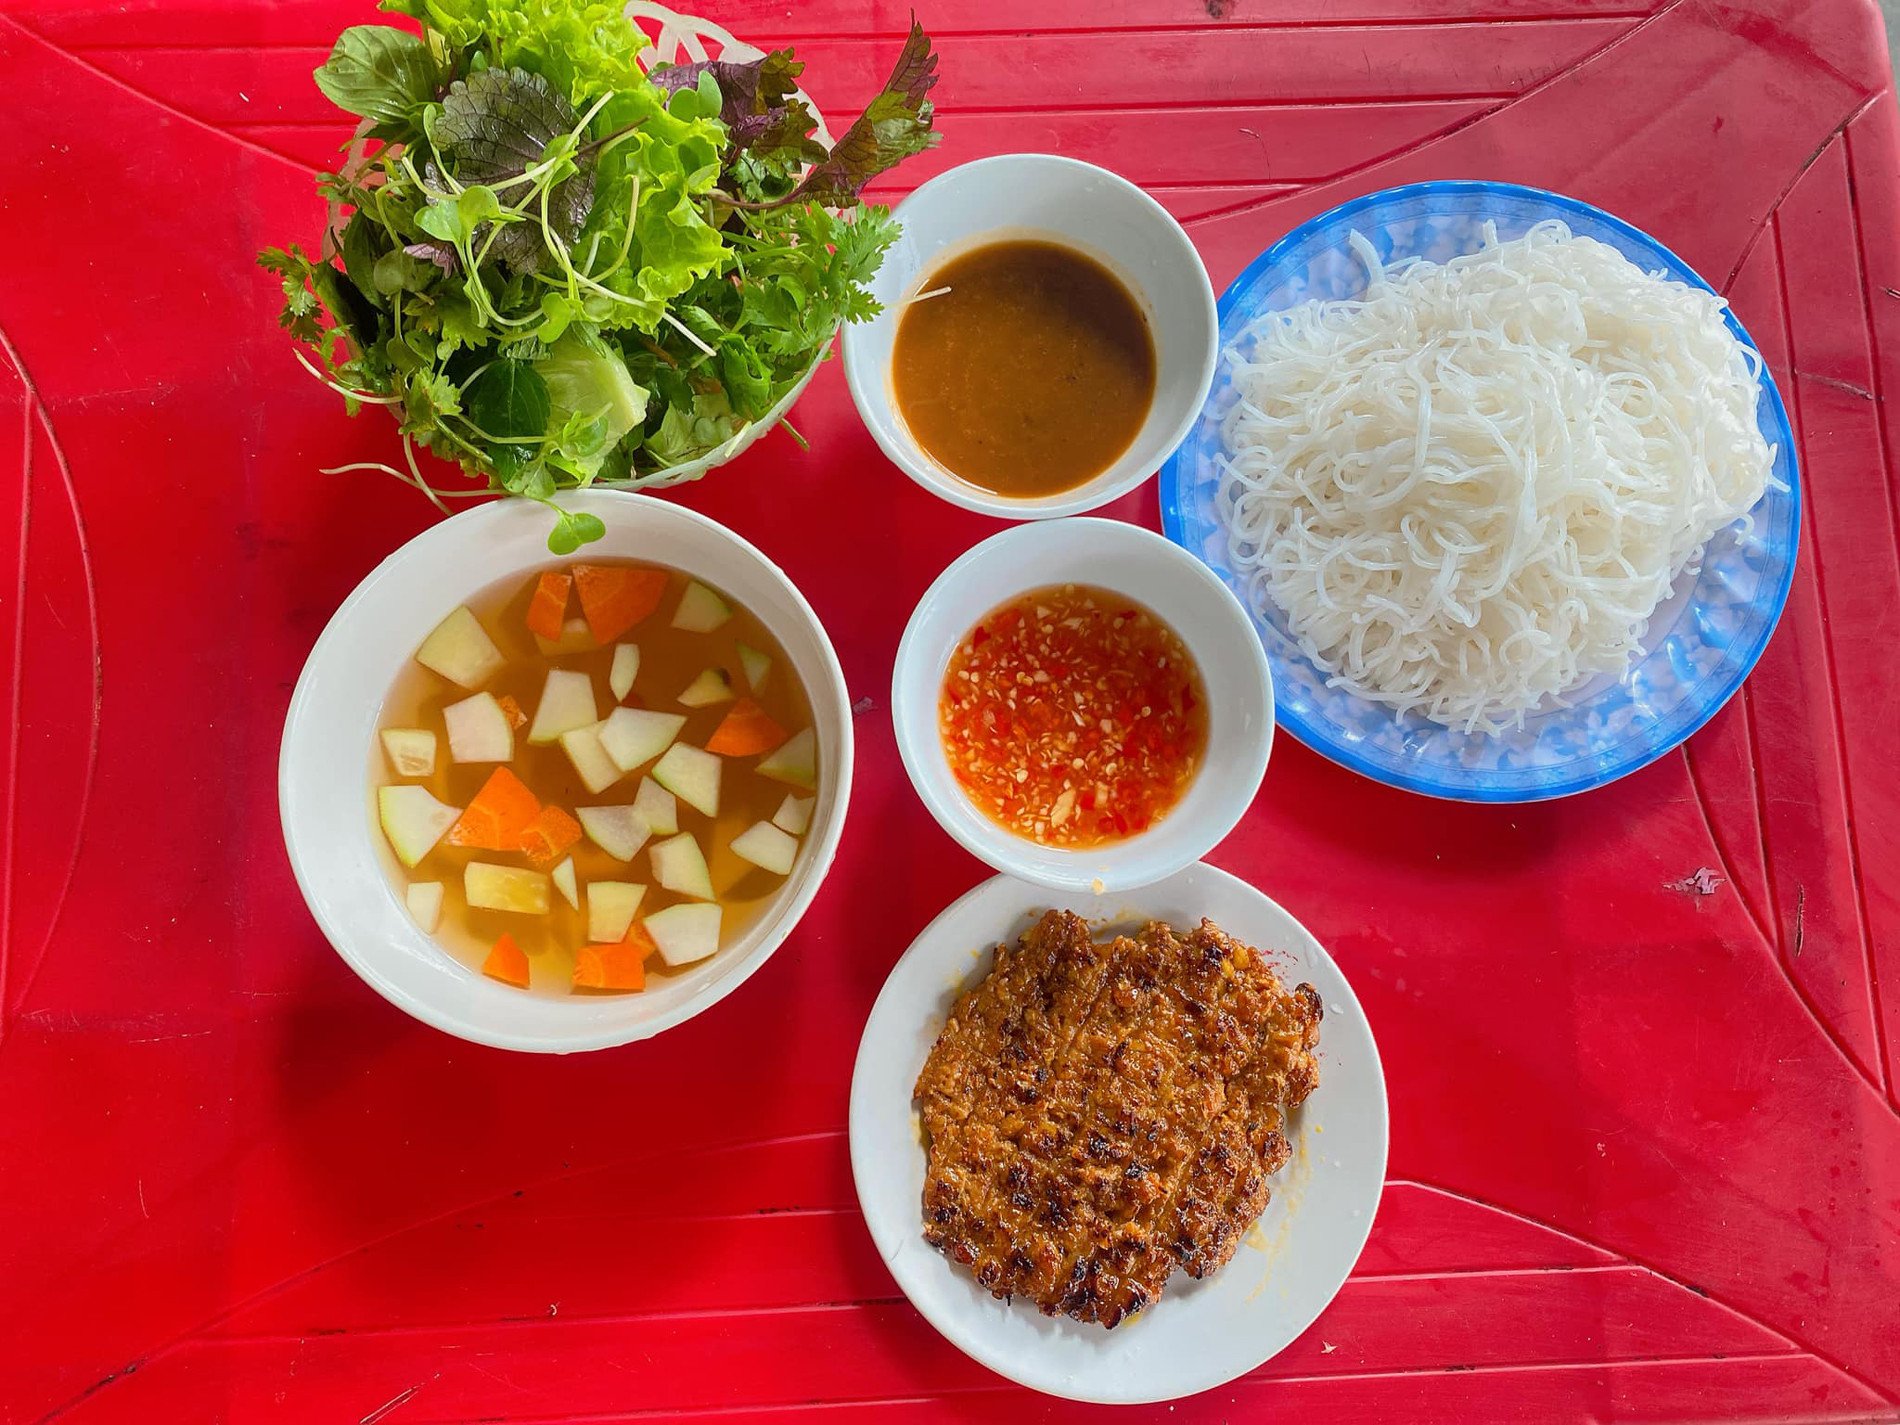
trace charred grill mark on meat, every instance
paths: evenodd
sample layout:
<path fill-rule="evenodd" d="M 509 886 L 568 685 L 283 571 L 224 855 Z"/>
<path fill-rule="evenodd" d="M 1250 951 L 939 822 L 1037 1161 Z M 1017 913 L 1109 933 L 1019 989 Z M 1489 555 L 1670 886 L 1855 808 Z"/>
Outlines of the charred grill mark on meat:
<path fill-rule="evenodd" d="M 1258 953 L 1205 922 L 1184 935 L 1161 923 L 1103 944 L 1073 914 L 1050 911 L 1013 946 L 999 946 L 991 974 L 959 998 L 915 1085 L 929 1154 L 924 1203 L 925 1236 L 998 1297 L 1025 1296 L 1045 1311 L 1111 1327 L 1158 1298 L 1176 1265 L 1200 1277 L 1223 1266 L 1269 1198 L 1268 1179 L 1289 1159 L 1284 1113 L 1313 1091 L 1320 1003 L 1311 985 L 1288 991 Z"/>

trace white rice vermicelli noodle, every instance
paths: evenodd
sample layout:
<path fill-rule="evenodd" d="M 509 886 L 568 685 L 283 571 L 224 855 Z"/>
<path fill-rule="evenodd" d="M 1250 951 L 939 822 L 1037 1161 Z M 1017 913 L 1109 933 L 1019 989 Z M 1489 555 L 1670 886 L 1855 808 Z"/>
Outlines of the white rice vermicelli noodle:
<path fill-rule="evenodd" d="M 1744 515 L 1763 494 L 1775 456 L 1756 424 L 1760 359 L 1725 326 L 1719 297 L 1641 270 L 1613 248 L 1551 221 L 1441 265 L 1420 261 L 1385 270 L 1359 234 L 1351 242 L 1373 278 L 1360 300 L 1318 301 L 1262 317 L 1228 354 L 1235 400 L 1224 419 L 1219 508 L 1232 562 L 1257 606 L 1276 605 L 1305 653 L 1336 687 L 1464 730 L 1501 731 L 1597 675 L 1622 673 L 1655 611 L 1713 535 Z"/>

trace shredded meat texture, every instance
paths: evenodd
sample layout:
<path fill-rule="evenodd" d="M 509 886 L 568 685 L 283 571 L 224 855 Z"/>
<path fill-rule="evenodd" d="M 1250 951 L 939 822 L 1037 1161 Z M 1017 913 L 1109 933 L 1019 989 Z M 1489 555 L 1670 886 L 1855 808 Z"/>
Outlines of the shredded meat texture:
<path fill-rule="evenodd" d="M 1097 942 L 1080 916 L 1051 910 L 1013 945 L 998 946 L 992 972 L 958 999 L 916 1083 L 928 1158 L 923 1204 L 925 1237 L 998 1298 L 1027 1297 L 1044 1312 L 1111 1327 L 1157 1300 L 1176 1265 L 1201 1278 L 1224 1266 L 1270 1197 L 1269 1178 L 1287 1163 L 1286 1114 L 1318 1084 L 1314 1054 L 1323 1007 L 1310 984 L 1288 990 L 1259 953 L 1204 921 L 1186 934 L 1156 922 L 1134 936 Z"/>

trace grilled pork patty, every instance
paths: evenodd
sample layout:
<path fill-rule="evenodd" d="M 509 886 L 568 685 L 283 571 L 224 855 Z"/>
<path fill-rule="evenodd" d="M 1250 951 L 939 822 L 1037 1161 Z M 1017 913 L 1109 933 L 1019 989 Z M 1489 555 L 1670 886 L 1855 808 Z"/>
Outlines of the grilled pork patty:
<path fill-rule="evenodd" d="M 1162 923 L 1099 943 L 1079 916 L 1051 910 L 1013 945 L 999 945 L 990 975 L 960 996 L 916 1083 L 928 1158 L 923 1204 L 925 1236 L 999 1298 L 1026 1297 L 1043 1311 L 1111 1327 L 1158 1298 L 1176 1265 L 1201 1278 L 1223 1267 L 1269 1199 L 1268 1178 L 1289 1160 L 1284 1116 L 1317 1086 L 1315 1047 L 1323 1008 L 1310 984 L 1288 991 L 1260 954 L 1206 921 L 1184 934 Z"/>

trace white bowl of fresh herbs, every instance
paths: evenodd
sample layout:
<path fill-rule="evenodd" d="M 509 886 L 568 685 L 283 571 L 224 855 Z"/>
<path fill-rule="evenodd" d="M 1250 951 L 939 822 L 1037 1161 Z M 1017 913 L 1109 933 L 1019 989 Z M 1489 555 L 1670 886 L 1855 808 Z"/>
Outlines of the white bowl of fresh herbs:
<path fill-rule="evenodd" d="M 915 23 L 886 86 L 832 146 L 796 83 L 803 67 L 790 51 L 641 67 L 647 40 L 616 5 L 599 0 L 385 0 L 385 7 L 419 21 L 420 33 L 377 24 L 346 29 L 315 79 L 327 97 L 364 120 L 364 144 L 319 186 L 338 215 L 314 256 L 296 247 L 267 250 L 259 260 L 284 281 L 283 325 L 316 355 L 311 367 L 352 405 L 386 405 L 399 420 L 405 468 L 380 467 L 437 498 L 501 491 L 546 503 L 556 520 L 548 545 L 560 554 L 601 536 L 598 518 L 554 503 L 556 491 L 596 485 L 676 484 L 732 457 L 786 414 L 843 324 L 877 314 L 868 286 L 897 231 L 887 210 L 857 201 L 870 178 L 930 145 L 936 55 Z M 414 445 L 459 464 L 480 486 L 442 489 L 424 476 Z"/>

